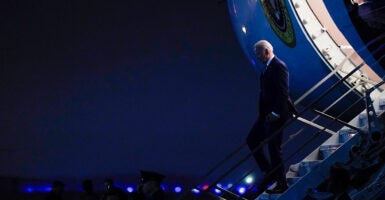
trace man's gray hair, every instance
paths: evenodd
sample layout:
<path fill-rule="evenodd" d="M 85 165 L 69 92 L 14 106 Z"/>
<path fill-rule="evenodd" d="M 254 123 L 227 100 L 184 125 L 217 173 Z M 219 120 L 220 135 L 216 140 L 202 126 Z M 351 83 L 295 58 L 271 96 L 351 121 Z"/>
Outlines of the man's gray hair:
<path fill-rule="evenodd" d="M 272 53 L 273 51 L 273 46 L 266 40 L 260 40 L 254 44 L 254 50 L 256 50 L 258 48 L 269 49 Z"/>

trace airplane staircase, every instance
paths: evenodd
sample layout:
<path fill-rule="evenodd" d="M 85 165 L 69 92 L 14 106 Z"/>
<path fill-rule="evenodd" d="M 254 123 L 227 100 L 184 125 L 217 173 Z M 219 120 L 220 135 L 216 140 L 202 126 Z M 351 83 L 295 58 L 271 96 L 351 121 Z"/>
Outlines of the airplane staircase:
<path fill-rule="evenodd" d="M 385 94 L 382 94 L 372 101 L 368 90 L 366 98 L 367 109 L 358 115 L 335 134 L 333 135 L 300 162 L 295 164 L 291 165 L 286 175 L 289 187 L 283 194 L 271 194 L 263 193 L 256 200 L 278 200 L 301 199 L 338 199 L 337 195 L 346 195 L 353 200 L 375 199 L 378 194 L 385 188 L 385 162 L 384 157 L 385 143 L 384 126 L 385 120 L 384 107 L 384 103 Z M 339 191 L 335 191 L 339 187 L 344 187 Z M 345 183 L 342 179 L 347 178 Z M 342 176 L 345 172 L 346 176 Z M 338 174 L 333 174 L 333 171 Z"/>
<path fill-rule="evenodd" d="M 251 157 L 251 153 L 241 158 L 207 187 L 203 188 L 194 185 L 192 190 L 198 191 L 201 195 L 193 195 L 189 190 L 182 195 L 181 200 L 297 200 L 305 199 L 310 200 L 332 199 L 337 200 L 350 199 L 354 200 L 375 199 L 385 188 L 385 92 L 382 86 L 385 81 L 377 82 L 368 79 L 359 69 L 366 64 L 362 62 L 348 72 L 323 93 L 314 101 L 308 105 L 296 116 L 287 123 L 289 125 L 294 122 L 304 123 L 306 127 L 316 128 L 320 132 L 331 135 L 321 145 L 317 147 L 301 161 L 290 166 L 286 176 L 289 187 L 283 194 L 268 194 L 264 192 L 257 197 L 249 197 L 235 193 L 232 187 L 223 188 L 218 183 L 238 168 Z M 305 111 L 312 110 L 322 98 L 330 94 L 332 90 L 339 88 L 347 82 L 354 83 L 347 91 L 322 111 L 314 110 L 318 115 L 311 120 L 303 118 Z M 295 101 L 296 106 L 302 100 L 311 94 L 330 78 L 335 76 L 342 67 L 351 60 L 347 55 L 331 73 Z M 345 110 L 334 117 L 327 114 L 330 109 L 352 93 L 359 95 L 359 99 L 351 105 L 347 105 Z M 350 109 L 357 103 L 361 103 L 364 101 L 367 108 L 356 116 L 350 116 L 351 122 L 343 122 L 340 117 L 350 113 Z M 247 145 L 243 144 L 221 161 L 205 175 L 203 180 L 212 174 L 241 151 Z M 339 123 L 341 128 L 337 132 L 326 126 L 314 122 L 320 117 L 328 118 L 332 123 Z M 239 180 L 243 179 L 255 169 L 239 174 Z M 213 190 L 220 191 L 220 193 L 214 193 Z M 256 148 L 263 148 L 262 144 Z M 321 134 L 314 134 L 316 137 Z M 264 141 L 269 142 L 269 138 Z"/>
<path fill-rule="evenodd" d="M 377 93 L 374 98 L 369 94 L 385 82 L 383 81 L 372 88 L 367 90 L 363 100 L 365 100 L 367 108 L 354 118 L 348 123 L 340 122 L 345 124 L 339 131 L 334 132 L 326 128 L 299 117 L 297 119 L 308 125 L 333 134 L 312 152 L 301 161 L 290 166 L 286 176 L 289 187 L 283 194 L 268 194 L 265 192 L 253 199 L 258 200 L 299 200 L 304 199 L 308 200 L 333 199 L 338 199 L 338 196 L 346 195 L 344 199 L 360 200 L 375 199 L 385 188 L 385 136 L 384 132 L 385 118 L 385 93 Z M 250 200 L 250 199 L 230 191 L 231 188 L 223 188 L 215 183 L 210 186 L 222 192 L 219 196 L 208 190 L 200 190 L 203 195 L 199 196 L 185 196 L 181 199 L 202 200 Z M 317 111 L 320 115 L 331 118 L 336 119 L 321 112 Z M 344 182 L 344 178 L 349 180 Z"/>

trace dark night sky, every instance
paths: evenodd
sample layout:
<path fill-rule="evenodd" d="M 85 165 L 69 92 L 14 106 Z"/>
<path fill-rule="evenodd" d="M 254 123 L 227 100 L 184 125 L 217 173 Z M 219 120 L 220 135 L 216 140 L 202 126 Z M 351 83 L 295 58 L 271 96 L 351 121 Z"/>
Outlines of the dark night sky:
<path fill-rule="evenodd" d="M 243 142 L 256 116 L 257 74 L 243 54 L 232 29 L 226 3 L 218 5 L 216 0 L 116 1 L 44 1 L 9 1 L 0 6 L 1 15 L 0 128 L 1 137 L 0 144 L 0 175 L 35 177 L 109 175 L 135 173 L 140 169 L 151 169 L 167 174 L 201 175 L 236 147 Z"/>

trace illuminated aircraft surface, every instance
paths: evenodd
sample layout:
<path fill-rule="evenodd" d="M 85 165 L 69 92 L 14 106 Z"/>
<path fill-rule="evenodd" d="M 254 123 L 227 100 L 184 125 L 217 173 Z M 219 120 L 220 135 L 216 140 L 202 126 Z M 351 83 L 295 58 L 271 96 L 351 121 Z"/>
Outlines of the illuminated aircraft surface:
<path fill-rule="evenodd" d="M 290 86 L 291 94 L 297 102 L 306 105 L 312 102 L 324 90 L 346 75 L 357 66 L 361 67 L 339 87 L 338 91 L 327 97 L 314 106 L 320 109 L 327 107 L 347 91 L 354 87 L 354 92 L 348 94 L 340 104 L 342 106 L 353 103 L 363 92 L 367 88 L 380 81 L 385 74 L 384 67 L 384 43 L 380 33 L 384 32 L 383 25 L 369 25 L 358 13 L 360 6 L 353 6 L 351 2 L 338 1 L 272 0 L 265 0 L 259 1 L 253 0 L 243 1 L 229 0 L 228 5 L 234 28 L 241 46 L 246 55 L 257 71 L 261 72 L 261 65 L 257 62 L 253 52 L 253 44 L 260 39 L 265 39 L 272 42 L 277 55 L 288 64 L 290 72 Z M 305 98 L 304 94 L 333 72 L 337 72 L 316 91 Z M 340 112 L 342 108 L 338 106 L 330 109 L 330 113 Z M 379 9 L 376 13 L 384 12 L 384 9 Z M 379 21 L 382 19 L 374 19 Z"/>
<path fill-rule="evenodd" d="M 376 199 L 385 186 L 385 160 L 383 147 L 385 143 L 384 130 L 382 111 L 384 111 L 383 78 L 385 74 L 385 2 L 378 0 L 369 1 L 363 0 L 343 0 L 331 1 L 309 0 L 228 0 L 228 8 L 236 34 L 243 51 L 259 74 L 264 67 L 257 60 L 252 47 L 257 40 L 265 39 L 273 43 L 275 54 L 287 63 L 290 73 L 290 91 L 296 105 L 301 105 L 306 108 L 319 110 L 322 116 L 328 116 L 335 120 L 349 121 L 349 123 L 340 122 L 345 126 L 336 133 L 326 127 L 317 127 L 323 131 L 331 133 L 331 137 L 299 163 L 290 166 L 287 176 L 290 186 L 284 194 L 269 195 L 264 193 L 256 199 L 336 199 L 341 196 L 349 197 L 346 199 Z M 231 193 L 229 188 L 220 188 L 215 180 L 211 187 L 224 191 L 223 199 L 245 199 L 243 195 L 238 196 Z M 333 171 L 340 175 L 344 173 L 348 176 L 334 176 Z M 316 127 L 317 125 L 307 121 L 308 125 Z M 231 168 L 218 181 L 231 172 Z"/>

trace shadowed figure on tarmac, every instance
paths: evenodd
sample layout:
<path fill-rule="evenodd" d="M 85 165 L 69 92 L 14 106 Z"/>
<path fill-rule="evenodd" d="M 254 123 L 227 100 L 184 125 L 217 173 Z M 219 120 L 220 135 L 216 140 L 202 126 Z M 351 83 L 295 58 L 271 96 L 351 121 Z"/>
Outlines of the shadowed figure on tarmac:
<path fill-rule="evenodd" d="M 349 187 L 352 182 L 351 179 L 349 170 L 343 165 L 345 164 L 339 163 L 338 162 L 333 164 L 330 168 L 329 175 L 328 179 L 317 187 L 316 190 L 310 189 L 309 189 L 307 198 L 304 199 L 313 200 L 352 200 L 346 191 Z"/>
<path fill-rule="evenodd" d="M 141 177 L 140 182 L 138 187 L 134 193 L 134 200 L 166 200 L 165 197 L 164 192 L 161 186 L 161 183 L 165 176 L 159 173 L 152 171 L 146 171 L 142 170 L 141 173 Z"/>
<path fill-rule="evenodd" d="M 108 178 L 104 180 L 105 191 L 101 199 L 102 200 L 127 200 L 129 199 L 128 195 L 123 189 L 119 188 L 116 186 L 111 178 Z"/>
<path fill-rule="evenodd" d="M 99 196 L 94 192 L 93 188 L 93 184 L 91 180 L 87 179 L 82 182 L 82 190 L 83 190 L 82 194 L 81 194 L 79 199 L 82 200 L 99 200 Z"/>

